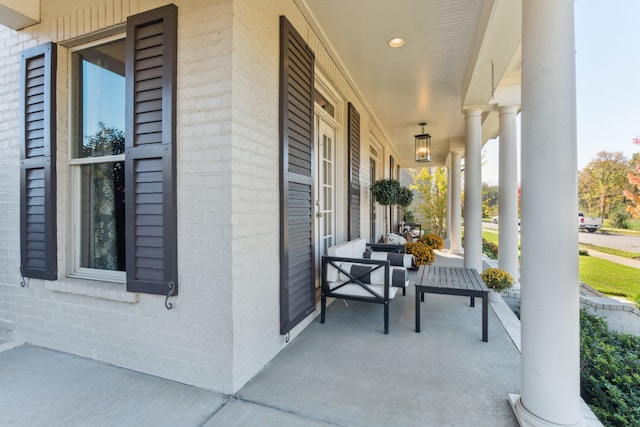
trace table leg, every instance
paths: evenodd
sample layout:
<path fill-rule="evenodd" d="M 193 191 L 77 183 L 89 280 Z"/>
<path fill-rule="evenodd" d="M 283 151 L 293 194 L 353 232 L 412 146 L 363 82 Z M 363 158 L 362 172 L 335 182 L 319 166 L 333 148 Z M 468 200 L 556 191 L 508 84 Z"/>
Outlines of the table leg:
<path fill-rule="evenodd" d="M 420 298 L 425 296 L 424 295 L 423 293 L 419 291 L 418 287 L 416 285 L 415 294 L 415 332 L 420 332 Z"/>
<path fill-rule="evenodd" d="M 488 292 L 483 292 L 482 297 L 482 339 L 484 342 L 488 342 Z"/>

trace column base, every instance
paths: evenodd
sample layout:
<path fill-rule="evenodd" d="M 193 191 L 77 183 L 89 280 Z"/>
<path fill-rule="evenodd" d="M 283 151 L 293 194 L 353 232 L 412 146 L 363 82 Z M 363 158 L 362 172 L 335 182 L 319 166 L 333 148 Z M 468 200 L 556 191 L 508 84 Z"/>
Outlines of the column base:
<path fill-rule="evenodd" d="M 586 426 L 584 418 L 581 416 L 579 422 L 572 424 L 558 424 L 540 418 L 526 409 L 522 403 L 520 395 L 513 394 L 509 394 L 509 398 L 512 409 L 520 426 L 521 427 L 582 427 Z"/>

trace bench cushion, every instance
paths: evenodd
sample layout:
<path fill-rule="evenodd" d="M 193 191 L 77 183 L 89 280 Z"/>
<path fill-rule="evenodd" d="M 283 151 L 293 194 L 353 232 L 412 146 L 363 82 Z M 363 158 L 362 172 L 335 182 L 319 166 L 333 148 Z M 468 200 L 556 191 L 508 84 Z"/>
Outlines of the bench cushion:
<path fill-rule="evenodd" d="M 388 260 L 391 266 L 399 266 L 407 268 L 415 267 L 415 260 L 413 254 L 405 254 L 385 252 L 367 252 L 364 258 L 368 258 L 376 260 Z"/>
<path fill-rule="evenodd" d="M 350 283 L 341 287 L 338 287 L 346 281 L 339 281 L 335 282 L 326 282 L 330 290 L 334 296 L 338 295 L 377 298 L 384 298 L 384 286 L 371 284 L 367 285 L 370 290 L 375 293 L 375 296 L 368 291 L 364 287 L 357 284 Z M 398 292 L 398 288 L 390 287 L 389 290 L 389 299 L 393 299 Z"/>
<path fill-rule="evenodd" d="M 368 283 L 378 285 L 384 285 L 384 274 L 385 270 L 382 266 L 367 264 L 361 264 L 344 262 L 340 264 L 340 268 L 357 278 L 364 283 Z M 390 267 L 389 272 L 389 285 L 395 287 L 406 287 L 409 283 L 406 269 L 402 267 Z M 337 280 L 342 281 L 346 281 L 350 279 L 348 275 L 341 271 Z"/>

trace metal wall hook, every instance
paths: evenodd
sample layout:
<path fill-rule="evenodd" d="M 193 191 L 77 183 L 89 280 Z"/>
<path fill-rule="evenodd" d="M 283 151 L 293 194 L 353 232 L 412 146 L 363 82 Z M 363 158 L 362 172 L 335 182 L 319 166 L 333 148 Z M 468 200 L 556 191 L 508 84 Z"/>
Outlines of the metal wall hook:
<path fill-rule="evenodd" d="M 173 304 L 168 301 L 169 299 L 172 295 L 175 289 L 175 286 L 173 281 L 169 281 L 171 282 L 168 282 L 169 290 L 165 299 L 165 306 L 167 310 L 171 310 L 173 308 Z"/>
<path fill-rule="evenodd" d="M 20 272 L 22 280 L 21 280 L 20 285 L 22 288 L 26 287 L 26 279 L 24 275 L 24 269 L 22 265 L 20 267 Z"/>

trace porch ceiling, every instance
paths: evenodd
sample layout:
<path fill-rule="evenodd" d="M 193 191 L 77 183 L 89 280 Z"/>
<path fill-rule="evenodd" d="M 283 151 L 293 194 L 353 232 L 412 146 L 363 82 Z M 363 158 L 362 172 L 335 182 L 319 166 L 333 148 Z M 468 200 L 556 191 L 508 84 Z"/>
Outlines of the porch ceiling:
<path fill-rule="evenodd" d="M 498 87 L 503 77 L 515 92 L 519 101 L 521 1 L 508 0 L 399 0 L 392 2 L 385 0 L 295 0 L 322 40 L 329 46 L 336 61 L 351 78 L 361 97 L 398 151 L 401 167 L 414 167 L 414 135 L 420 132 L 419 122 L 424 121 L 428 123 L 426 130 L 432 137 L 432 165 L 444 164 L 450 150 L 463 151 L 464 122 L 463 107 L 475 106 L 490 110 L 489 104 L 498 103 L 498 95 L 514 97 L 514 91 Z M 483 135 L 486 139 L 496 135 L 498 121 L 490 118 L 492 114 L 484 114 Z M 387 45 L 388 40 L 398 35 L 406 40 L 404 46 L 394 49 Z M 491 100 L 491 60 L 494 61 L 496 96 Z"/>

